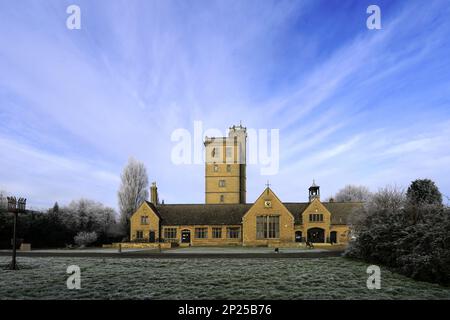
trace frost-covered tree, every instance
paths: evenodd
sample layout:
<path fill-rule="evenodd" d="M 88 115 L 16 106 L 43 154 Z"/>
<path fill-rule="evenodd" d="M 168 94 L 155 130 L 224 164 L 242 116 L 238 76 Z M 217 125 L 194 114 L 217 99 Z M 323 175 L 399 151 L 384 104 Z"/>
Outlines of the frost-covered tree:
<path fill-rule="evenodd" d="M 124 231 L 128 236 L 129 232 L 129 221 L 131 216 L 144 201 L 148 199 L 148 178 L 146 169 L 143 163 L 138 161 L 133 158 L 130 158 L 121 175 L 121 184 L 118 193 L 118 198 L 121 222 Z"/>
<path fill-rule="evenodd" d="M 83 231 L 90 232 L 94 231 L 100 234 L 106 234 L 108 229 L 117 222 L 115 221 L 116 215 L 114 209 L 105 206 L 99 202 L 87 199 L 80 199 L 71 202 L 68 206 L 60 208 L 58 216 L 67 227 L 75 232 Z"/>
<path fill-rule="evenodd" d="M 97 241 L 97 236 L 96 232 L 80 232 L 74 237 L 74 241 L 78 246 L 83 247 L 87 246 Z"/>
<path fill-rule="evenodd" d="M 5 191 L 1 190 L 0 191 L 0 211 L 3 211 L 7 209 L 7 195 Z"/>
<path fill-rule="evenodd" d="M 450 285 L 450 210 L 439 204 L 431 204 L 414 206 L 401 189 L 389 187 L 385 188 L 374 194 L 361 210 L 353 221 L 352 229 L 357 237 L 350 243 L 346 252 L 346 256 L 359 258 L 371 263 L 383 264 L 415 279 Z"/>
<path fill-rule="evenodd" d="M 371 194 L 368 188 L 364 186 L 348 185 L 347 185 L 343 188 L 335 195 L 334 200 L 340 202 L 365 202 L 369 200 Z"/>
<path fill-rule="evenodd" d="M 439 205 L 442 204 L 442 195 L 438 188 L 432 180 L 428 179 L 418 179 L 413 181 L 409 187 L 407 191 L 406 195 L 410 204 L 415 205 L 431 205 L 435 204 Z"/>

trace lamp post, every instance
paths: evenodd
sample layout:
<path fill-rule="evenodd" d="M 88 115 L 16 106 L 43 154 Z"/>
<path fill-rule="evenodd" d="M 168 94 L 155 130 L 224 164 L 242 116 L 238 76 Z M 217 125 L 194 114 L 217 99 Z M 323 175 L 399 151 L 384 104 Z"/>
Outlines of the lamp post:
<path fill-rule="evenodd" d="M 11 270 L 17 270 L 16 257 L 17 236 L 16 235 L 17 225 L 17 221 L 18 213 L 23 213 L 25 212 L 26 204 L 26 199 L 24 198 L 19 198 L 17 201 L 16 197 L 7 197 L 8 203 L 8 212 L 13 213 L 14 215 L 14 219 L 13 240 L 13 253 L 12 257 Z"/>

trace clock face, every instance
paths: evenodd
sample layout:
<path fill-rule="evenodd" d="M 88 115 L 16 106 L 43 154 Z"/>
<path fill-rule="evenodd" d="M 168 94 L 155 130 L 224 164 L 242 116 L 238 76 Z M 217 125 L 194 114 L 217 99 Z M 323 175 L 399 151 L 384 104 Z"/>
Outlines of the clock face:
<path fill-rule="evenodd" d="M 266 208 L 271 208 L 272 206 L 272 204 L 270 200 L 266 200 L 264 204 Z"/>

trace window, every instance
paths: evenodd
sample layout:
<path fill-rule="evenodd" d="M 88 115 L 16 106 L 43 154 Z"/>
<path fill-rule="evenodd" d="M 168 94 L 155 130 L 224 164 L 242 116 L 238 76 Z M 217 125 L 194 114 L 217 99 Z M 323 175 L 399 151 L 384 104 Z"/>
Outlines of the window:
<path fill-rule="evenodd" d="M 228 226 L 227 231 L 228 238 L 233 239 L 239 238 L 240 236 L 240 228 L 238 227 L 229 227 Z"/>
<path fill-rule="evenodd" d="M 216 148 L 213 148 L 211 152 L 211 157 L 214 158 L 216 157 Z"/>
<path fill-rule="evenodd" d="M 141 225 L 148 225 L 149 223 L 149 217 L 147 216 L 141 216 Z"/>
<path fill-rule="evenodd" d="M 225 187 L 225 180 L 219 180 L 219 187 Z"/>
<path fill-rule="evenodd" d="M 323 214 L 309 214 L 309 221 L 312 222 L 323 222 Z"/>
<path fill-rule="evenodd" d="M 278 238 L 279 236 L 279 216 L 269 216 L 268 219 L 268 238 Z"/>
<path fill-rule="evenodd" d="M 226 147 L 226 157 L 228 158 L 232 158 L 233 150 L 233 148 L 231 147 Z"/>
<path fill-rule="evenodd" d="M 213 227 L 212 230 L 212 237 L 217 239 L 218 238 L 222 238 L 222 228 L 220 227 Z"/>
<path fill-rule="evenodd" d="M 227 165 L 226 170 L 228 171 L 226 172 L 231 172 L 231 165 Z"/>
<path fill-rule="evenodd" d="M 219 168 L 217 164 L 214 164 L 214 172 L 218 172 L 219 170 Z"/>
<path fill-rule="evenodd" d="M 165 228 L 164 231 L 164 238 L 167 239 L 176 239 L 177 235 L 177 229 L 175 228 Z"/>
<path fill-rule="evenodd" d="M 195 234 L 196 238 L 200 239 L 204 239 L 207 238 L 207 228 L 205 227 L 201 227 L 203 228 L 195 228 Z"/>
<path fill-rule="evenodd" d="M 257 230 L 257 239 L 279 238 L 279 216 L 257 216 L 257 226 L 256 224 Z"/>
<path fill-rule="evenodd" d="M 143 231 L 136 231 L 136 239 L 143 239 Z"/>
<path fill-rule="evenodd" d="M 223 203 L 224 201 L 224 195 L 222 195 L 224 194 L 220 195 L 220 202 Z"/>
<path fill-rule="evenodd" d="M 265 224 L 266 218 L 266 216 L 258 216 L 256 217 L 257 227 L 257 239 L 262 239 L 266 237 L 264 236 L 266 231 L 265 230 L 266 222 Z"/>

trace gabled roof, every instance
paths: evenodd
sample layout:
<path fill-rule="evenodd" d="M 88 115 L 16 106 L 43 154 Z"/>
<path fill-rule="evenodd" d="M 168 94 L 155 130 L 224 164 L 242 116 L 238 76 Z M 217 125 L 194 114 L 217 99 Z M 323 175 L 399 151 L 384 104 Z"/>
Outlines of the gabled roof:
<path fill-rule="evenodd" d="M 331 224 L 345 224 L 348 222 L 348 218 L 356 209 L 360 208 L 363 204 L 362 202 L 321 202 L 325 207 L 331 214 Z M 309 202 L 303 202 L 301 203 L 284 203 L 287 209 L 294 215 L 296 224 L 302 224 L 302 214 L 310 204 Z"/>
<path fill-rule="evenodd" d="M 152 209 L 159 215 L 162 225 L 236 225 L 242 223 L 242 219 L 246 212 L 250 209 L 253 204 L 167 204 L 154 206 L 153 204 L 148 202 Z M 350 203 L 338 202 L 321 202 L 330 211 L 332 219 L 331 224 L 346 224 L 348 216 L 357 208 L 361 207 L 363 203 L 357 202 Z M 295 224 L 302 224 L 302 214 L 310 203 L 308 202 L 302 202 L 300 203 L 283 203 L 295 218 Z"/>
<path fill-rule="evenodd" d="M 161 218 L 161 223 L 164 225 L 234 225 L 242 223 L 242 218 L 252 205 L 253 204 L 165 204 L 156 206 L 157 209 Z"/>
<path fill-rule="evenodd" d="M 362 202 L 325 202 L 324 205 L 331 214 L 331 224 L 344 224 L 348 223 L 348 217 L 356 210 L 361 208 L 365 204 Z"/>
<path fill-rule="evenodd" d="M 299 203 L 284 203 L 285 207 L 293 214 L 295 219 L 294 222 L 296 224 L 301 224 L 302 222 L 302 214 L 310 204 L 309 202 L 303 202 Z"/>

